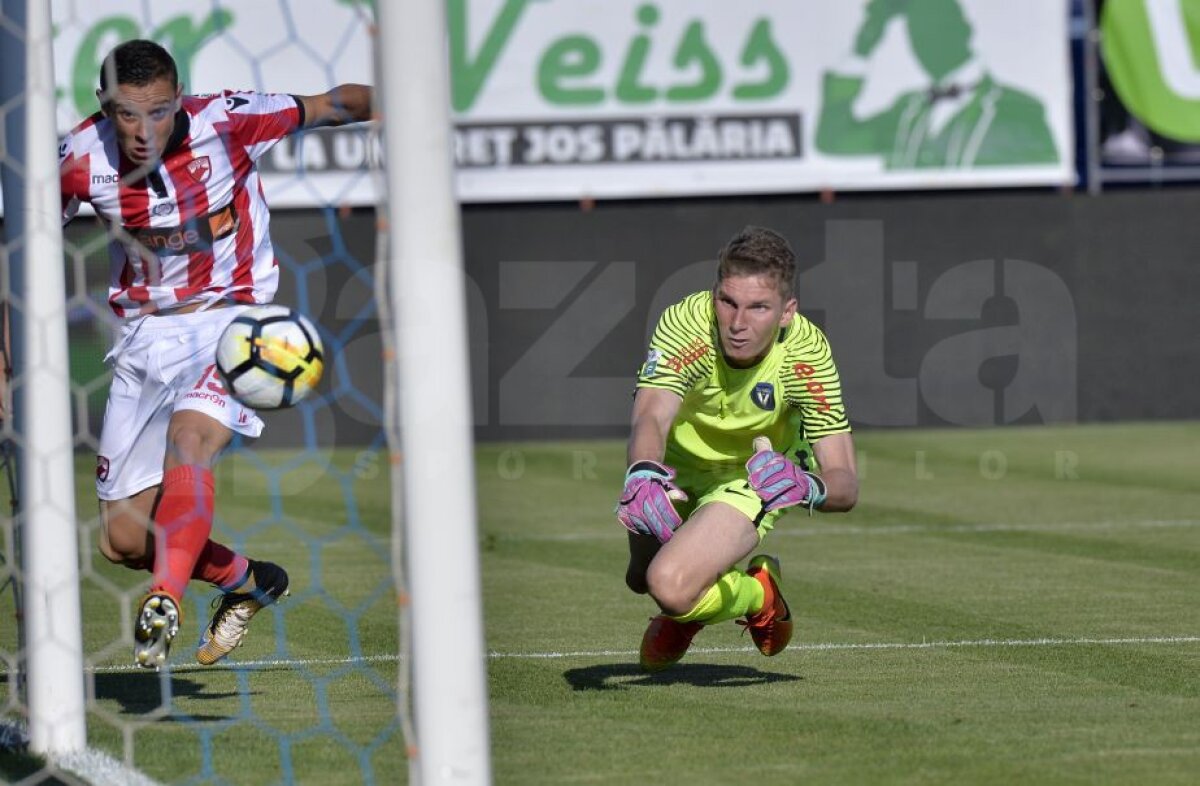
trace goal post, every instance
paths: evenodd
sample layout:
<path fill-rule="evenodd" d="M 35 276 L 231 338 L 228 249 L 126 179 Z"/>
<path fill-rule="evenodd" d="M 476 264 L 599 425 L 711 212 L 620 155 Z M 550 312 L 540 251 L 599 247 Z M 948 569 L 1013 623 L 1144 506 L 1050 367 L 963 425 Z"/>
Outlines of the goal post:
<path fill-rule="evenodd" d="M 449 102 L 449 68 L 445 2 L 378 3 L 378 86 L 386 160 L 386 256 L 378 262 L 386 266 L 391 322 L 387 329 L 395 357 L 388 383 L 398 394 L 398 423 L 388 424 L 393 456 L 402 458 L 404 567 L 410 590 L 412 711 L 415 729 L 410 767 L 414 783 L 483 785 L 491 782 L 470 397 L 467 351 L 466 298 L 458 209 L 454 193 Z"/>
<path fill-rule="evenodd" d="M 78 547 L 74 498 L 73 439 L 70 402 L 65 283 L 56 150 L 57 143 L 50 4 L 33 0 L 2 0 L 7 29 L 0 66 L 9 75 L 3 80 L 7 163 L 4 168 L 5 228 L 17 355 L 15 418 L 21 470 L 18 521 L 21 540 L 25 647 L 21 658 L 26 680 L 30 749 L 51 756 L 82 750 L 86 744 Z"/>

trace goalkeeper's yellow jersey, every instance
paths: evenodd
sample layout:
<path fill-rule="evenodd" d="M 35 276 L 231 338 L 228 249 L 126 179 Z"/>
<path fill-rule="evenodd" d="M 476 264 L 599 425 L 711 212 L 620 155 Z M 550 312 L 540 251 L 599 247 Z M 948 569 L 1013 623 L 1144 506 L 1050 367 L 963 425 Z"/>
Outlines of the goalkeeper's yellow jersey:
<path fill-rule="evenodd" d="M 741 369 L 728 366 L 720 349 L 711 290 L 693 294 L 664 310 L 652 338 L 647 358 L 638 375 L 637 387 L 663 388 L 682 396 L 682 405 L 670 431 L 664 461 L 695 482 L 713 482 L 745 476 L 744 465 L 752 453 L 752 439 L 760 434 L 769 437 L 775 449 L 785 453 L 807 470 L 817 470 L 809 443 L 824 436 L 851 431 L 843 404 L 840 381 L 826 337 L 818 327 L 797 312 L 789 326 L 781 329 L 769 354 L 754 367 Z"/>

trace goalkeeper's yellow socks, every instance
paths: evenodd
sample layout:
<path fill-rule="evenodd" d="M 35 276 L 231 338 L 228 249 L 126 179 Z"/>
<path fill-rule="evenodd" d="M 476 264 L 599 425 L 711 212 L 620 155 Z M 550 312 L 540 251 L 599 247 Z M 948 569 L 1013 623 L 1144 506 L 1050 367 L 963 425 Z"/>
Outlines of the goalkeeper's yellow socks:
<path fill-rule="evenodd" d="M 758 580 L 735 568 L 724 573 L 690 611 L 682 615 L 671 617 L 678 622 L 699 622 L 705 625 L 709 625 L 753 614 L 761 609 L 764 601 L 764 591 L 762 585 Z"/>

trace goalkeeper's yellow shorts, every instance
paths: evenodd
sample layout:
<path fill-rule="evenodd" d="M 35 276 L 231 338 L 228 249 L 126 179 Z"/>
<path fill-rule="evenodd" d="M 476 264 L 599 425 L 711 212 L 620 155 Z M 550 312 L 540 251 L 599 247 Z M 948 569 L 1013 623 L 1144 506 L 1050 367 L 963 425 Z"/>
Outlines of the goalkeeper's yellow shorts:
<path fill-rule="evenodd" d="M 688 501 L 676 503 L 676 510 L 685 521 L 698 509 L 704 505 L 714 502 L 721 502 L 731 506 L 744 514 L 755 525 L 760 543 L 767 532 L 772 529 L 776 520 L 787 512 L 786 509 L 769 512 L 764 511 L 762 502 L 744 478 L 732 480 L 700 488 L 687 482 L 691 479 L 685 473 L 681 473 L 675 481 L 688 495 Z"/>

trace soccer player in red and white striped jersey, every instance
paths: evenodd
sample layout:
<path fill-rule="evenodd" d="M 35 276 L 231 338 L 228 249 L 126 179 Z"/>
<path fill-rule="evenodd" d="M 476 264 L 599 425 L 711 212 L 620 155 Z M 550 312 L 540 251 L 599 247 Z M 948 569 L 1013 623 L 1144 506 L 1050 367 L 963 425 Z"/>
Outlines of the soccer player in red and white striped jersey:
<path fill-rule="evenodd" d="M 214 664 L 241 642 L 251 615 L 287 592 L 287 573 L 274 563 L 253 561 L 210 539 L 213 513 L 213 464 L 236 432 L 256 438 L 264 426 L 256 414 L 230 397 L 213 371 L 212 347 L 226 324 L 249 305 L 271 302 L 277 287 L 278 269 L 269 234 L 269 214 L 257 167 L 259 158 L 284 137 L 302 129 L 370 120 L 373 91 L 365 85 L 344 84 L 318 96 L 229 91 L 203 96 L 185 95 L 172 55 L 153 41 L 133 40 L 118 45 L 102 62 L 97 95 L 102 109 L 76 126 L 59 147 L 64 223 L 87 201 L 109 230 L 110 273 L 108 302 L 121 321 L 120 336 L 106 359 L 114 371 L 98 450 L 97 485 L 102 520 L 101 553 L 114 562 L 154 572 L 150 593 L 142 600 L 135 626 L 135 661 L 150 668 L 163 664 L 179 627 L 182 595 L 191 578 L 209 582 L 227 592 L 202 639 L 197 660 Z"/>

